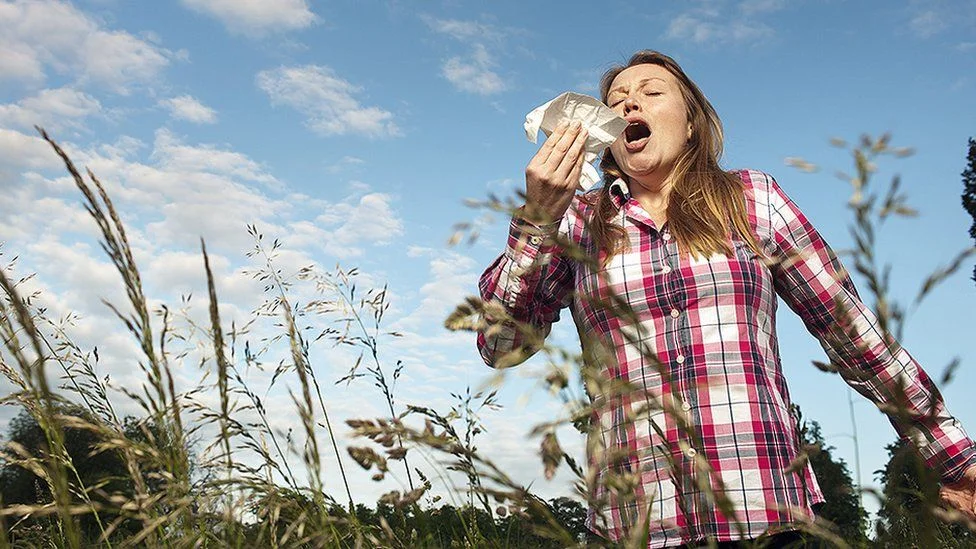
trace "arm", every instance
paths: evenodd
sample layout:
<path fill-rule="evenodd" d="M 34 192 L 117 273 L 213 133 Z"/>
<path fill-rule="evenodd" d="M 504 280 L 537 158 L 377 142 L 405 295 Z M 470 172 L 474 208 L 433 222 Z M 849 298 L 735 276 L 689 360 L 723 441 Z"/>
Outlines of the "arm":
<path fill-rule="evenodd" d="M 536 226 L 515 216 L 511 223 L 506 250 L 485 271 L 480 280 L 480 295 L 486 303 L 495 303 L 504 308 L 506 318 L 494 318 L 489 314 L 485 314 L 486 328 L 478 333 L 478 347 L 485 362 L 493 367 L 507 367 L 521 363 L 535 353 L 550 330 L 552 323 L 558 320 L 560 309 L 568 304 L 569 294 L 573 279 L 572 261 L 559 255 L 561 249 L 550 240 L 558 225 Z"/>
<path fill-rule="evenodd" d="M 573 199 L 584 160 L 583 147 L 588 136 L 577 121 L 571 125 L 563 124 L 556 128 L 526 167 L 526 206 L 512 221 L 506 250 L 483 274 L 480 284 L 481 295 L 486 305 L 485 326 L 478 334 L 478 347 L 486 363 L 495 367 L 508 367 L 522 362 L 537 351 L 567 300 L 573 277 L 571 261 L 558 256 L 559 249 L 551 240 Z M 502 306 L 504 313 L 491 315 L 491 306 Z M 529 223 L 523 217 L 542 219 L 544 224 Z"/>
<path fill-rule="evenodd" d="M 940 471 L 944 482 L 953 484 L 963 480 L 976 464 L 976 450 L 960 424 L 947 410 L 936 387 L 919 365 L 891 336 L 880 331 L 875 315 L 860 299 L 847 272 L 831 249 L 794 204 L 768 175 L 765 186 L 757 181 L 757 192 L 767 191 L 774 265 L 772 270 L 777 292 L 801 318 L 809 331 L 818 339 L 841 376 L 857 391 L 888 412 L 889 419 L 901 436 L 910 439 L 929 466 Z"/>

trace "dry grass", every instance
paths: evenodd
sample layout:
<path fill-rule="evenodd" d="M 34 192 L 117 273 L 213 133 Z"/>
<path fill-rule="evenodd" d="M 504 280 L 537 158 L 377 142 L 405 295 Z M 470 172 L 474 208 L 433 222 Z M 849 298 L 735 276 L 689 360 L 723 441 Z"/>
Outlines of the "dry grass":
<path fill-rule="evenodd" d="M 265 285 L 266 299 L 246 326 L 222 326 L 218 294 L 205 245 L 201 245 L 209 299 L 209 326 L 193 326 L 207 352 L 201 362 L 207 373 L 198 386 L 177 390 L 172 363 L 190 358 L 170 346 L 189 337 L 173 332 L 174 313 L 165 307 L 151 312 L 122 222 L 102 184 L 90 171 L 83 176 L 57 144 L 41 131 L 65 164 L 102 236 L 101 245 L 119 274 L 127 296 L 126 306 L 107 304 L 141 350 L 134 360 L 144 376 L 142 386 L 115 391 L 107 386 L 98 370 L 98 359 L 72 343 L 66 323 L 53 321 L 19 292 L 25 280 L 13 281 L 1 270 L 0 333 L 5 341 L 0 370 L 17 389 L 1 402 L 25 408 L 44 434 L 43 444 L 33 450 L 11 444 L 1 454 L 8 467 L 22 467 L 37 476 L 49 498 L 36 503 L 4 506 L 0 512 L 0 544 L 24 547 L 309 547 L 520 546 L 526 544 L 566 547 L 587 545 L 547 505 L 478 450 L 476 443 L 484 428 L 479 415 L 496 407 L 494 391 L 452 394 L 455 404 L 448 412 L 397 403 L 395 388 L 403 367 L 383 365 L 379 350 L 384 338 L 401 336 L 383 331 L 383 316 L 389 306 L 386 289 L 357 291 L 354 269 L 320 273 L 309 267 L 286 279 L 274 265 L 278 241 L 267 247 L 257 227 L 248 228 L 256 243 L 249 256 L 260 264 L 251 274 Z M 522 325 L 525 334 L 546 357 L 549 368 L 540 383 L 566 403 L 564 415 L 537 425 L 531 433 L 540 439 L 540 466 L 548 478 L 565 464 L 577 478 L 576 496 L 601 515 L 608 502 L 596 485 L 595 467 L 583 468 L 562 449 L 556 429 L 569 425 L 588 431 L 587 417 L 641 389 L 601 375 L 595 366 L 606 351 L 592 341 L 585 356 L 548 346 L 536 329 Z M 891 215 L 912 215 L 895 180 L 883 195 L 869 187 L 876 156 L 899 153 L 882 137 L 851 148 L 857 173 L 850 175 L 854 269 L 867 281 L 876 312 L 890 333 L 900 335 L 907 312 L 888 295 L 887 276 L 874 255 L 878 227 Z M 350 384 L 368 381 L 377 387 L 388 416 L 347 422 L 361 442 L 342 455 L 317 370 L 309 359 L 310 343 L 321 340 L 358 350 L 359 357 L 339 381 Z M 97 450 L 117 456 L 125 471 L 125 490 L 113 490 L 108 483 L 85 484 L 65 446 L 65 433 L 71 430 L 91 432 L 98 442 Z M 349 488 L 346 467 L 357 465 L 373 472 L 375 481 L 384 483 L 392 467 L 404 470 L 409 490 L 387 492 L 375 513 L 365 511 Z M 273 429 L 260 395 L 287 381 L 302 434 L 294 438 Z M 446 319 L 451 330 L 491 330 L 484 316 L 512 321 L 498 305 L 471 298 Z M 708 461 L 696 460 L 698 488 L 728 517 L 735 512 L 715 482 Z M 463 506 L 440 518 L 430 493 L 432 480 L 453 487 L 457 472 L 464 481 L 454 496 Z M 242 372 L 272 358 L 276 350 L 285 350 L 264 392 L 249 387 Z M 697 430 L 673 409 L 676 395 L 666 395 L 635 415 L 660 410 L 672 416 L 687 439 L 696 440 Z M 281 331 L 254 351 L 246 341 L 254 322 L 261 318 L 276 318 Z M 937 284 L 958 269 L 973 250 L 967 250 L 924 282 L 912 308 Z M 607 487 L 620 499 L 634 498 L 635 476 L 621 472 L 604 477 Z M 846 547 L 829 524 L 816 520 L 798 525 L 831 546 Z M 299 306 L 290 297 L 294 283 L 312 284 L 321 298 Z M 609 447 L 590 447 L 590 454 L 610 465 L 630 457 Z M 142 409 L 142 419 L 133 423 L 116 413 L 120 397 Z M 623 546 L 646 547 L 647 524 L 633 528 Z M 326 477 L 343 480 L 342 505 L 325 492 Z M 615 295 L 602 305 L 625 317 L 635 313 Z M 942 520 L 959 518 L 939 511 L 936 501 L 926 501 L 925 511 Z M 213 433 L 213 442 L 195 454 L 193 442 L 205 433 Z M 319 326 L 311 342 L 298 324 L 312 320 Z M 516 204 L 491 200 L 486 207 L 509 213 Z M 62 391 L 50 386 L 54 366 L 66 383 Z M 325 471 L 324 454 L 334 454 L 339 469 Z M 644 348 L 647 361 L 668 376 L 650 349 Z M 582 262 L 590 260 L 569 242 L 561 243 Z M 410 466 L 409 457 L 425 462 L 429 474 Z M 296 472 L 288 458 L 299 455 L 305 470 Z M 578 370 L 586 391 L 569 381 Z M 217 394 L 216 408 L 207 404 L 206 394 Z M 444 537 L 445 520 L 457 525 Z M 153 328 L 154 313 L 162 324 L 158 333 Z M 793 161 L 804 170 L 812 170 L 810 163 Z M 85 413 L 64 414 L 75 405 Z"/>

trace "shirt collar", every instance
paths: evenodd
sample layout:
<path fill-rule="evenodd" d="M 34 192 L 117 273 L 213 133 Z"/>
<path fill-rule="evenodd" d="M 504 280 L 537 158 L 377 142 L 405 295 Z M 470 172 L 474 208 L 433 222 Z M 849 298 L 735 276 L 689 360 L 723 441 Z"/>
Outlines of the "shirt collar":
<path fill-rule="evenodd" d="M 627 184 L 622 178 L 617 178 L 609 185 L 609 193 L 614 203 L 617 207 L 619 209 L 632 197 Z"/>

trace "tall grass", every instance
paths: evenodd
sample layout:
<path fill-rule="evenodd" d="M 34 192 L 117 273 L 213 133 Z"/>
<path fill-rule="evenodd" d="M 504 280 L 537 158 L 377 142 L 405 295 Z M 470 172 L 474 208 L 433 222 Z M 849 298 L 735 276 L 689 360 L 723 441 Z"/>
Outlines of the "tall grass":
<path fill-rule="evenodd" d="M 49 498 L 27 504 L 5 505 L 0 510 L 0 545 L 72 547 L 431 547 L 606 546 L 611 544 L 569 529 L 557 506 L 539 498 L 480 450 L 485 429 L 481 414 L 497 409 L 497 388 L 450 394 L 454 404 L 446 411 L 397 401 L 396 391 L 404 366 L 384 363 L 381 344 L 402 335 L 382 328 L 389 305 L 387 288 L 359 290 L 354 269 L 323 273 L 310 266 L 288 275 L 276 266 L 279 241 L 267 246 L 258 227 L 247 227 L 256 245 L 247 255 L 259 264 L 249 274 L 264 285 L 264 300 L 246 324 L 224 327 L 217 285 L 205 244 L 201 242 L 202 271 L 206 276 L 209 323 L 197 326 L 186 311 L 151 310 L 121 217 L 95 174 L 79 172 L 66 153 L 41 130 L 73 179 L 126 292 L 126 304 L 105 303 L 138 346 L 139 355 L 130 357 L 143 375 L 140 387 L 114 387 L 105 382 L 97 352 L 84 352 L 70 337 L 72 319 L 53 320 L 21 291 L 28 279 L 14 280 L 0 269 L 0 330 L 4 343 L 0 370 L 16 389 L 1 402 L 24 407 L 45 435 L 37 449 L 9 443 L 2 453 L 5 467 L 22 467 L 37 476 Z M 519 326 L 545 358 L 546 370 L 539 382 L 564 402 L 564 412 L 530 430 L 539 441 L 540 471 L 549 479 L 563 466 L 575 477 L 575 496 L 599 514 L 606 512 L 608 492 L 623 500 L 635 497 L 636 477 L 615 466 L 631 456 L 613 447 L 595 446 L 598 437 L 589 437 L 589 453 L 597 463 L 584 468 L 564 449 L 557 432 L 569 426 L 584 434 L 596 428 L 587 418 L 642 389 L 599 373 L 609 350 L 589 341 L 584 355 L 552 346 L 532 326 Z M 890 215 L 912 215 L 895 179 L 882 194 L 870 185 L 877 156 L 900 153 L 883 137 L 850 147 L 856 173 L 850 177 L 854 268 L 865 281 L 885 330 L 900 336 L 907 316 L 937 284 L 957 270 L 973 250 L 966 250 L 927 279 L 909 307 L 899 306 L 889 294 L 887 268 L 877 265 L 877 231 Z M 323 386 L 336 381 L 347 386 L 371 381 L 382 399 L 384 417 L 347 420 L 357 442 L 343 454 Z M 115 455 L 125 467 L 126 488 L 82 478 L 64 443 L 71 429 L 91 432 L 99 442 L 91 452 Z M 347 466 L 372 470 L 375 482 L 389 483 L 393 467 L 406 477 L 405 490 L 388 490 L 372 512 L 352 493 Z M 486 318 L 513 321 L 498 304 L 470 298 L 445 320 L 450 330 L 494 330 Z M 265 403 L 272 389 L 286 382 L 301 434 L 277 430 Z M 695 481 L 708 500 L 730 517 L 735 513 L 705 459 L 697 460 Z M 330 371 L 312 363 L 310 348 L 323 342 L 353 351 L 358 358 Z M 677 409 L 677 395 L 666 395 L 630 417 L 659 411 L 672 416 L 685 438 L 697 440 L 697 431 Z M 825 544 L 847 546 L 828 522 L 813 517 L 796 525 Z M 173 371 L 194 356 L 206 372 L 197 386 L 178 387 Z M 958 514 L 942 510 L 926 495 L 924 511 L 939 520 L 965 522 Z M 647 522 L 632 528 L 622 546 L 646 547 Z M 600 304 L 626 319 L 635 313 L 617 295 Z M 304 303 L 294 293 L 296 284 L 312 285 L 319 297 Z M 254 369 L 271 373 L 267 387 L 256 389 L 247 374 Z M 122 398 L 142 411 L 137 421 L 118 416 Z M 483 206 L 510 214 L 517 204 L 492 199 Z M 258 335 L 259 321 L 271 319 L 278 331 L 268 338 Z M 193 340 L 204 349 L 202 356 L 177 349 Z M 669 375 L 648 347 L 642 348 L 648 363 Z M 579 261 L 591 260 L 570 242 L 560 242 Z M 602 462 L 612 471 L 598 487 L 595 473 Z M 454 505 L 437 508 L 436 484 Z M 52 366 L 57 368 L 64 385 L 52 388 Z M 335 470 L 326 469 L 326 454 L 335 458 Z M 83 518 L 96 526 L 84 529 Z"/>

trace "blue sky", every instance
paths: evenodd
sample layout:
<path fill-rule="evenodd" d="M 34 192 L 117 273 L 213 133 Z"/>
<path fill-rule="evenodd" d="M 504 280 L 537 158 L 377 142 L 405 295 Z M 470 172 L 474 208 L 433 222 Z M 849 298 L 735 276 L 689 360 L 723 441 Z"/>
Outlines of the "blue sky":
<path fill-rule="evenodd" d="M 969 220 L 959 203 L 967 137 L 976 135 L 976 1 L 926 2 L 738 0 L 641 3 L 467 2 L 252 0 L 186 0 L 148 3 L 111 0 L 0 2 L 0 238 L 4 260 L 17 256 L 17 273 L 38 272 L 32 284 L 52 313 L 80 312 L 72 334 L 86 348 L 98 344 L 104 369 L 122 384 L 139 379 L 129 360 L 133 346 L 98 300 L 122 300 L 115 277 L 92 239 L 93 229 L 56 159 L 31 129 L 38 123 L 99 175 L 124 213 L 153 303 L 175 303 L 192 291 L 190 318 L 202 319 L 204 287 L 197 239 L 208 240 L 227 319 L 245 319 L 260 302 L 262 290 L 245 275 L 251 241 L 244 227 L 251 223 L 285 243 L 279 263 L 287 273 L 305 265 L 359 267 L 363 286 L 389 284 L 392 305 L 386 319 L 406 336 L 383 347 L 386 363 L 404 360 L 399 402 L 449 407 L 449 392 L 481 384 L 488 375 L 468 334 L 447 334 L 440 325 L 454 303 L 476 291 L 477 276 L 502 248 L 505 222 L 464 206 L 464 199 L 512 195 L 534 150 L 520 129 L 526 112 L 565 90 L 594 94 L 601 71 L 640 48 L 656 48 L 676 58 L 712 101 L 726 125 L 726 167 L 762 169 L 774 175 L 836 249 L 848 246 L 847 187 L 832 174 L 851 167 L 846 152 L 828 146 L 828 138 L 893 132 L 895 144 L 916 148 L 912 158 L 882 160 L 878 184 L 899 173 L 919 219 L 890 221 L 881 236 L 882 260 L 892 263 L 894 295 L 909 301 L 927 273 L 968 245 Z M 904 344 L 936 378 L 955 355 L 964 362 L 945 394 L 951 409 L 976 433 L 976 406 L 967 389 L 976 384 L 970 325 L 976 301 L 970 263 L 911 316 Z M 853 463 L 845 385 L 809 365 L 824 354 L 785 306 L 779 320 L 784 369 L 806 417 L 818 420 L 840 456 Z M 518 372 L 500 395 L 507 408 L 485 416 L 491 439 L 480 446 L 548 496 L 568 492 L 563 478 L 545 485 L 535 458 L 536 441 L 525 441 L 528 424 L 545 419 L 559 407 Z M 871 404 L 858 401 L 863 480 L 884 464 L 884 446 L 895 434 Z M 339 418 L 383 414 L 379 395 L 363 380 L 351 388 L 329 387 L 327 396 Z M 312 354 L 323 380 L 342 376 L 350 354 L 320 346 Z M 473 245 L 447 246 L 455 222 L 478 221 L 482 235 Z M 365 501 L 397 484 L 376 485 L 358 473 L 353 482 Z M 282 391 L 274 404 L 279 428 L 292 425 L 291 401 Z M 786 166 L 786 157 L 802 157 L 823 167 L 809 175 Z M 201 377 L 200 368 L 188 362 L 178 373 L 186 387 Z M 555 337 L 572 344 L 572 327 L 562 323 Z M 255 371 L 253 383 L 268 383 Z"/>

